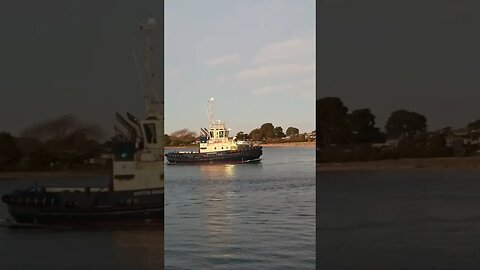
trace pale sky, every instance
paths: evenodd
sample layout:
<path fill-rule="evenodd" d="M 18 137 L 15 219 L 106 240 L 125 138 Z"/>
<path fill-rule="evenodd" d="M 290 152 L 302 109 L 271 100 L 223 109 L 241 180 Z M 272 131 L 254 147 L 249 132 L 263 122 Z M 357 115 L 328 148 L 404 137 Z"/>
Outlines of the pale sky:
<path fill-rule="evenodd" d="M 315 98 L 315 0 L 248 0 L 236 1 L 214 0 L 166 0 L 165 5 L 165 132 L 170 133 L 183 128 L 188 128 L 198 133 L 201 127 L 208 127 L 207 100 L 214 96 L 216 118 L 225 121 L 234 134 L 240 131 L 248 132 L 266 122 L 270 122 L 275 126 L 283 126 L 284 132 L 288 126 L 298 127 L 302 133 L 314 130 Z"/>

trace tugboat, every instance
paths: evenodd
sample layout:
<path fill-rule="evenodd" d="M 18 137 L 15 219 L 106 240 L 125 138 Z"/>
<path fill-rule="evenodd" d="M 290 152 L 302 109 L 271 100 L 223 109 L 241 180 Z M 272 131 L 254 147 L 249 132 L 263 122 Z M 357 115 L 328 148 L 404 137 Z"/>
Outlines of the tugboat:
<path fill-rule="evenodd" d="M 219 163 L 248 163 L 259 162 L 262 154 L 262 146 L 256 146 L 249 142 L 239 141 L 235 138 L 229 138 L 229 133 L 230 129 L 226 129 L 224 121 L 219 120 L 215 120 L 214 116 L 213 105 L 214 99 L 210 97 L 208 110 L 209 116 L 209 129 L 203 128 L 201 130 L 202 136 L 200 138 L 199 150 L 195 151 L 178 151 L 170 152 L 165 155 L 169 164 Z"/>
<path fill-rule="evenodd" d="M 127 112 L 127 120 L 117 113 L 116 118 L 126 129 L 126 133 L 115 126 L 116 134 L 113 146 L 113 162 L 112 175 L 108 187 L 63 187 L 35 186 L 25 190 L 17 190 L 2 197 L 2 201 L 8 205 L 8 211 L 18 225 L 26 224 L 39 225 L 79 225 L 95 223 L 106 224 L 124 222 L 137 222 L 162 223 L 164 210 L 164 157 L 163 153 L 164 141 L 164 118 L 163 90 L 162 87 L 159 101 L 154 91 L 153 69 L 152 60 L 153 47 L 150 43 L 152 32 L 157 22 L 152 18 L 141 24 L 140 28 L 145 34 L 146 90 L 146 114 L 143 120 L 138 120 L 132 115 Z"/>

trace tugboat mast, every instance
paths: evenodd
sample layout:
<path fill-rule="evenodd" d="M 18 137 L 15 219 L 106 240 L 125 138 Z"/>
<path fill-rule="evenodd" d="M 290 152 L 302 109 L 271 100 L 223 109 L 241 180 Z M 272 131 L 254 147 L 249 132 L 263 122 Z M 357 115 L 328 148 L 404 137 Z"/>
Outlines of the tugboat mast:
<path fill-rule="evenodd" d="M 163 115 L 163 109 L 164 100 L 163 102 L 164 90 L 161 86 L 160 93 L 161 100 L 160 101 L 155 93 L 154 73 L 153 60 L 152 62 L 154 48 L 152 44 L 152 32 L 156 25 L 156 20 L 153 18 L 148 18 L 144 23 L 140 25 L 140 29 L 144 31 L 145 37 L 145 45 L 144 54 L 145 60 L 146 82 L 145 94 L 146 102 L 146 108 L 147 118 L 154 117 L 158 119 Z"/>
<path fill-rule="evenodd" d="M 208 101 L 208 114 L 210 126 L 212 123 L 213 125 L 215 121 L 214 112 L 214 99 L 212 96 Z"/>

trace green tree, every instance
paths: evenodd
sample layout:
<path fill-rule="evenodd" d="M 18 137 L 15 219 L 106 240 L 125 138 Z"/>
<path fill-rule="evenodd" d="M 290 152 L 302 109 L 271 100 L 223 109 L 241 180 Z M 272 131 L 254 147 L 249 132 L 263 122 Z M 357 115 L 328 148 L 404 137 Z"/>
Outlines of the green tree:
<path fill-rule="evenodd" d="M 249 134 L 248 137 L 253 140 L 256 141 L 262 140 L 264 138 L 261 130 L 257 128 L 257 129 L 252 130 Z"/>
<path fill-rule="evenodd" d="M 271 123 L 264 123 L 260 128 L 260 130 L 262 134 L 262 138 L 266 139 L 273 138 L 275 137 L 275 133 L 273 124 Z"/>
<path fill-rule="evenodd" d="M 237 140 L 243 140 L 243 141 L 248 139 L 248 134 L 246 134 L 242 131 L 241 131 L 237 133 L 236 136 Z"/>
<path fill-rule="evenodd" d="M 277 138 L 282 138 L 286 136 L 283 131 L 282 127 L 278 126 L 279 127 L 275 127 L 274 130 L 274 136 Z"/>
<path fill-rule="evenodd" d="M 427 121 L 426 117 L 418 113 L 405 110 L 397 110 L 392 113 L 389 118 L 386 125 L 387 136 L 394 138 L 405 137 L 409 137 L 417 134 L 426 132 L 427 128 Z"/>
<path fill-rule="evenodd" d="M 286 131 L 286 136 L 294 136 L 299 134 L 299 129 L 294 127 L 288 127 Z"/>

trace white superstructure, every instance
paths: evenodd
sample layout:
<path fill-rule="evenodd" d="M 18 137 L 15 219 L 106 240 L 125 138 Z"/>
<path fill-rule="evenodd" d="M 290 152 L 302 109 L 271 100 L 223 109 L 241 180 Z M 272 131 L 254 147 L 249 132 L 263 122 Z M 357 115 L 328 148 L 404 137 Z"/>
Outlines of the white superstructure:
<path fill-rule="evenodd" d="M 113 191 L 152 189 L 164 189 L 164 171 L 163 167 L 164 161 L 164 96 L 163 86 L 160 87 L 160 100 L 155 93 L 153 65 L 152 57 L 154 48 L 151 41 L 152 37 L 152 32 L 156 25 L 155 19 L 150 18 L 139 27 L 145 33 L 145 70 L 146 74 L 145 83 L 146 114 L 142 120 L 138 120 L 133 116 L 128 113 L 128 121 L 117 114 L 117 118 L 127 130 L 129 135 L 128 140 L 121 145 L 114 155 L 113 164 Z"/>

